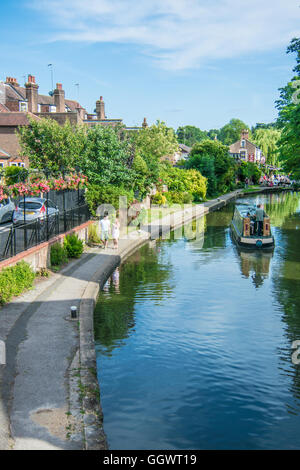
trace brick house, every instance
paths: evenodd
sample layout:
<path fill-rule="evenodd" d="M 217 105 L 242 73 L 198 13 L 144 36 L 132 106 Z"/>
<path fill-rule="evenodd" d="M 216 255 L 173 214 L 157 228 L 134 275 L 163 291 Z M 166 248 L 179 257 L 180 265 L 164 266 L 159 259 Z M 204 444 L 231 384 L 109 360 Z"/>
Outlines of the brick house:
<path fill-rule="evenodd" d="M 29 116 L 35 120 L 39 120 L 39 118 L 33 114 L 28 112 L 0 112 L 0 148 L 2 152 L 0 155 L 0 167 L 11 166 L 27 166 L 27 161 L 20 158 L 19 154 L 20 150 L 18 138 L 16 131 L 19 126 L 29 126 Z"/>
<path fill-rule="evenodd" d="M 230 146 L 230 155 L 236 159 L 250 162 L 261 163 L 265 163 L 265 158 L 260 148 L 253 143 L 249 141 L 249 131 L 244 129 L 241 133 L 241 139 L 236 142 Z"/>
<path fill-rule="evenodd" d="M 28 115 L 35 118 L 50 118 L 55 120 L 62 126 L 67 120 L 74 124 L 84 124 L 88 126 L 94 126 L 98 124 L 105 126 L 112 126 L 123 125 L 123 119 L 107 119 L 105 112 L 105 104 L 102 96 L 96 102 L 96 109 L 94 114 L 89 114 L 83 106 L 82 107 L 78 101 L 66 99 L 64 90 L 61 83 L 57 83 L 52 95 L 43 95 L 38 93 L 39 87 L 33 75 L 29 75 L 24 87 L 20 86 L 16 78 L 11 77 L 7 77 L 5 82 L 0 82 L 0 147 L 3 151 L 3 155 L 0 161 L 4 166 L 12 164 L 22 164 L 22 160 L 19 157 L 19 148 L 18 139 L 16 133 L 19 126 L 29 125 Z M 148 125 L 144 118 L 143 128 Z M 10 156 L 6 158 L 4 154 Z"/>
<path fill-rule="evenodd" d="M 65 94 L 61 83 L 57 83 L 52 96 L 39 94 L 38 91 L 39 87 L 35 80 L 35 76 L 29 75 L 24 88 L 20 86 L 15 78 L 9 77 L 6 78 L 6 82 L 2 86 L 5 95 L 4 102 L 2 97 L 2 102 L 9 111 L 14 112 L 26 112 L 28 111 L 40 117 L 50 117 L 56 120 L 62 125 L 67 119 L 74 123 L 82 122 L 87 116 L 87 112 L 77 101 L 65 99 Z"/>

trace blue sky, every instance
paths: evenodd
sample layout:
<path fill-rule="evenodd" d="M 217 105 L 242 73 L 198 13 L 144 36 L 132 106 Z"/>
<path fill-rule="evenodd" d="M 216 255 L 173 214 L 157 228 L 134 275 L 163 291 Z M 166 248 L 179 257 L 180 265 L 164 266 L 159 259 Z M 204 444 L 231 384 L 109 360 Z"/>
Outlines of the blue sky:
<path fill-rule="evenodd" d="M 106 113 L 109 118 L 122 118 L 127 125 L 140 125 L 145 116 L 150 124 L 159 119 L 176 128 L 181 125 L 194 125 L 204 129 L 219 128 L 233 118 L 240 118 L 250 125 L 260 122 L 270 122 L 276 118 L 274 102 L 278 97 L 278 88 L 285 85 L 292 75 L 295 58 L 285 52 L 291 38 L 300 35 L 300 0 L 253 0 L 249 2 L 238 0 L 112 0 L 15 0 L 8 2 L 0 0 L 1 38 L 0 59 L 1 81 L 7 76 L 16 77 L 22 85 L 27 74 L 35 75 L 42 94 L 47 94 L 51 87 L 49 63 L 53 63 L 54 81 L 63 84 L 67 98 L 76 99 L 90 112 L 94 111 L 96 101 L 102 94 L 106 105 Z M 79 83 L 79 91 L 74 84 Z"/>

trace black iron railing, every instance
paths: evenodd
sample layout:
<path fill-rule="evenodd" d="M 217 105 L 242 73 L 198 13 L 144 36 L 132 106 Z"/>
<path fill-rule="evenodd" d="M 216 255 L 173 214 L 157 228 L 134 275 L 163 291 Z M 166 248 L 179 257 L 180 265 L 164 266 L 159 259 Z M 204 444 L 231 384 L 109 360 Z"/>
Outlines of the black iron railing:
<path fill-rule="evenodd" d="M 90 217 L 88 206 L 85 204 L 80 205 L 80 206 L 51 215 L 45 216 L 41 218 L 16 225 L 13 225 L 0 228 L 0 260 L 6 259 L 24 251 L 32 247 L 49 240 L 58 235 L 66 232 L 88 221 Z"/>

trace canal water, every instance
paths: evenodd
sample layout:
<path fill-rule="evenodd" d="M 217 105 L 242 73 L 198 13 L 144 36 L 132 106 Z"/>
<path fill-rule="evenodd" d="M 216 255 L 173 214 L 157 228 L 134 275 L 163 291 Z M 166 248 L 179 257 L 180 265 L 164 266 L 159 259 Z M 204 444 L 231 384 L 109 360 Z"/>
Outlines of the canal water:
<path fill-rule="evenodd" d="M 196 227 L 197 237 L 173 235 L 173 239 L 145 245 L 126 261 L 109 279 L 100 295 L 95 312 L 95 332 L 98 373 L 104 417 L 104 426 L 110 449 L 300 449 L 300 365 L 297 365 L 297 352 L 292 361 L 292 343 L 300 337 L 300 193 L 287 193 L 253 196 L 236 202 L 264 203 L 265 211 L 270 215 L 276 244 L 274 253 L 259 253 L 239 252 L 231 240 L 229 227 L 235 204 L 206 216 Z"/>

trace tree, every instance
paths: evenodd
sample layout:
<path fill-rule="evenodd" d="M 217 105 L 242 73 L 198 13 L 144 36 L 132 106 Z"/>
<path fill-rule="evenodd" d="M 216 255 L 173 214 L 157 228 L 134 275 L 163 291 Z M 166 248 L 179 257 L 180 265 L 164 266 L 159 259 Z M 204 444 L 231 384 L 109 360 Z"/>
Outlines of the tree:
<path fill-rule="evenodd" d="M 176 132 L 178 140 L 179 143 L 184 144 L 191 147 L 197 142 L 201 142 L 203 140 L 207 139 L 207 135 L 206 131 L 202 131 L 202 130 L 194 126 L 186 125 L 188 126 L 179 127 Z"/>
<path fill-rule="evenodd" d="M 283 164 L 285 170 L 296 178 L 300 178 L 300 38 L 294 38 L 291 42 L 287 49 L 287 53 L 296 53 L 296 65 L 293 70 L 297 75 L 288 83 L 286 87 L 280 89 L 280 98 L 276 102 L 276 107 L 279 109 L 278 122 L 282 127 L 281 139 L 279 141 L 279 157 Z"/>
<path fill-rule="evenodd" d="M 63 168 L 67 170 L 73 169 L 77 165 L 79 161 L 86 143 L 86 129 L 82 126 L 72 126 L 68 120 L 62 127 L 54 119 L 42 119 L 38 121 L 30 119 L 30 126 L 23 127 L 19 128 L 19 140 L 21 148 L 21 156 L 28 157 L 31 168 L 43 169 L 46 168 L 50 171 L 57 172 Z"/>
<path fill-rule="evenodd" d="M 190 169 L 195 169 L 199 171 L 203 176 L 207 178 L 207 193 L 209 197 L 214 197 L 217 193 L 217 179 L 215 173 L 214 159 L 207 155 L 196 154 L 189 158 L 189 159 L 186 163 L 186 167 Z"/>
<path fill-rule="evenodd" d="M 247 162 L 241 161 L 238 166 L 238 176 L 240 180 L 240 181 L 244 182 L 246 178 L 247 178 L 253 182 L 254 184 L 258 184 L 260 178 L 262 174 L 262 172 L 254 162 Z"/>
<path fill-rule="evenodd" d="M 202 142 L 194 145 L 190 154 L 190 158 L 187 162 L 187 168 L 192 168 L 195 164 L 195 168 L 199 167 L 199 160 L 204 159 L 207 170 L 212 171 L 212 166 L 208 168 L 207 158 L 211 158 L 213 161 L 215 176 L 217 180 L 217 192 L 224 193 L 233 188 L 235 184 L 235 180 L 236 164 L 232 157 L 230 156 L 228 147 L 220 142 L 215 140 L 206 140 Z M 214 186 L 210 185 L 210 191 L 214 191 Z M 194 158 L 197 154 L 198 159 L 194 159 Z"/>
<path fill-rule="evenodd" d="M 154 158 L 158 161 L 164 156 L 169 156 L 178 151 L 178 142 L 174 130 L 167 127 L 165 123 L 158 120 L 156 124 L 139 131 L 133 136 L 133 139 L 136 149 L 148 164 L 148 161 Z"/>
<path fill-rule="evenodd" d="M 255 132 L 253 141 L 262 151 L 265 157 L 268 164 L 275 165 L 278 163 L 278 143 L 280 139 L 281 135 L 281 131 L 279 129 L 271 128 L 258 128 Z"/>
<path fill-rule="evenodd" d="M 135 161 L 134 166 L 137 172 L 137 164 L 142 168 L 141 173 L 136 173 L 145 177 L 146 188 L 157 182 L 159 173 L 159 164 L 162 157 L 172 155 L 179 150 L 176 136 L 173 129 L 167 128 L 164 122 L 157 121 L 156 124 L 141 130 L 132 136 L 132 141 L 135 148 L 135 151 L 138 161 Z M 141 161 L 140 157 L 147 166 L 147 172 Z"/>
<path fill-rule="evenodd" d="M 222 143 L 226 145 L 230 145 L 239 140 L 241 135 L 242 130 L 247 129 L 249 130 L 249 127 L 242 121 L 238 119 L 231 119 L 229 123 L 222 127 L 219 132 L 218 138 Z"/>
<path fill-rule="evenodd" d="M 86 137 L 86 143 L 84 151 L 80 155 L 79 163 L 80 167 L 89 180 L 91 184 L 105 185 L 109 184 L 116 185 L 124 185 L 131 184 L 133 180 L 133 173 L 130 168 L 131 149 L 130 144 L 127 140 L 121 140 L 119 136 L 119 131 L 110 126 L 105 127 L 100 125 L 97 125 L 88 129 Z"/>
<path fill-rule="evenodd" d="M 207 136 L 212 140 L 218 139 L 220 131 L 219 129 L 211 129 L 207 132 Z"/>

